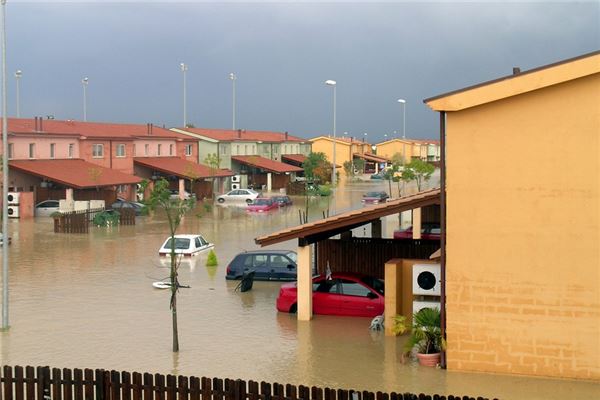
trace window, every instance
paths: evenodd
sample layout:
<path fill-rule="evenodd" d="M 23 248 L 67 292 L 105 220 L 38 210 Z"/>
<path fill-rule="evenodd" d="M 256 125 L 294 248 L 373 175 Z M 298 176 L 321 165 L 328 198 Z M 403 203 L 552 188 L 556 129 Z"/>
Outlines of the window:
<path fill-rule="evenodd" d="M 35 158 L 35 143 L 30 143 L 29 146 L 29 158 Z"/>
<path fill-rule="evenodd" d="M 160 144 L 158 144 L 157 147 L 157 155 L 160 156 L 161 154 L 161 149 L 162 145 Z"/>
<path fill-rule="evenodd" d="M 70 143 L 68 147 L 68 158 L 73 158 L 74 156 L 74 144 L 72 143 Z"/>
<path fill-rule="evenodd" d="M 132 155 L 135 156 L 137 155 L 136 146 L 135 142 L 132 146 Z"/>
<path fill-rule="evenodd" d="M 117 188 L 117 193 L 123 193 L 127 192 L 127 185 L 118 185 Z"/>
<path fill-rule="evenodd" d="M 197 236 L 195 239 L 195 247 L 198 248 L 202 247 L 202 245 L 199 238 Z"/>
<path fill-rule="evenodd" d="M 149 155 L 149 144 L 145 144 L 144 149 L 144 155 L 147 156 Z"/>
<path fill-rule="evenodd" d="M 247 155 L 248 153 L 248 145 L 245 144 L 244 147 L 244 155 Z"/>
<path fill-rule="evenodd" d="M 170 144 L 169 147 L 169 155 L 173 155 L 173 144 Z"/>
<path fill-rule="evenodd" d="M 8 146 L 8 158 L 11 159 L 13 158 L 14 151 L 13 147 L 14 147 L 13 143 L 9 143 Z"/>
<path fill-rule="evenodd" d="M 270 264 L 271 268 L 276 268 L 285 269 L 289 267 L 287 266 L 293 265 L 290 260 L 286 257 L 282 255 L 277 254 L 275 255 L 270 255 Z"/>
<path fill-rule="evenodd" d="M 103 158 L 103 144 L 93 144 L 92 149 L 93 150 L 92 153 L 93 158 Z"/>
<path fill-rule="evenodd" d="M 50 158 L 55 158 L 55 152 L 56 144 L 54 143 L 50 143 Z"/>
<path fill-rule="evenodd" d="M 185 148 L 185 155 L 187 156 L 191 156 L 193 153 L 193 149 L 192 144 L 187 144 Z"/>
<path fill-rule="evenodd" d="M 371 291 L 366 287 L 357 282 L 346 280 L 341 280 L 341 285 L 342 293 L 345 295 L 364 297 L 367 297 Z"/>
<path fill-rule="evenodd" d="M 251 154 L 256 154 L 255 145 L 253 145 L 255 144 L 251 145 Z"/>
<path fill-rule="evenodd" d="M 117 144 L 116 149 L 116 157 L 125 157 L 126 153 L 125 152 L 125 144 Z"/>
<path fill-rule="evenodd" d="M 337 281 L 324 279 L 323 281 L 313 283 L 313 291 L 315 292 L 326 293 L 337 293 L 337 287 L 336 282 Z"/>
<path fill-rule="evenodd" d="M 227 153 L 227 149 L 224 145 L 222 146 L 221 147 L 221 153 L 222 155 L 226 155 Z"/>
<path fill-rule="evenodd" d="M 240 153 L 240 145 L 236 145 L 236 155 L 239 155 Z"/>

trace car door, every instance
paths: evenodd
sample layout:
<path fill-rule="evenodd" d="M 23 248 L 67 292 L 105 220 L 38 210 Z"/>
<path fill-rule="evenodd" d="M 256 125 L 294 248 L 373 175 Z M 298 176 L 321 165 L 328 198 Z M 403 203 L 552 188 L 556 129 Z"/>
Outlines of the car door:
<path fill-rule="evenodd" d="M 247 270 L 255 272 L 255 279 L 262 280 L 269 280 L 271 275 L 270 270 L 268 264 L 268 254 L 253 254 L 245 259 L 244 268 L 245 273 Z"/>
<path fill-rule="evenodd" d="M 373 317 L 382 313 L 383 309 L 383 298 L 362 283 L 347 279 L 340 279 L 339 288 L 342 298 L 340 305 L 340 315 L 351 316 Z"/>
<path fill-rule="evenodd" d="M 323 276 L 322 278 L 313 282 L 313 311 L 315 314 L 328 315 L 340 315 L 340 308 L 342 297 L 338 292 L 338 279 L 327 279 Z"/>
<path fill-rule="evenodd" d="M 297 279 L 297 275 L 296 264 L 291 260 L 283 254 L 270 254 L 269 257 L 269 266 L 272 280 L 281 280 L 294 281 Z"/>

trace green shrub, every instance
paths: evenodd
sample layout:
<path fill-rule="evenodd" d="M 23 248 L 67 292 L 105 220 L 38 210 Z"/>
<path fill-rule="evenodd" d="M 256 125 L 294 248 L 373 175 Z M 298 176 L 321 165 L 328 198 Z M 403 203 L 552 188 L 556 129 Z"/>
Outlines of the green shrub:
<path fill-rule="evenodd" d="M 93 219 L 93 224 L 97 226 L 111 226 L 119 224 L 120 216 L 118 212 L 114 211 L 103 211 L 96 214 Z"/>
<path fill-rule="evenodd" d="M 211 266 L 216 266 L 218 265 L 218 261 L 216 255 L 216 254 L 213 249 L 211 249 L 208 255 L 207 261 L 206 262 L 206 266 L 213 267 Z"/>
<path fill-rule="evenodd" d="M 318 194 L 321 196 L 330 196 L 332 192 L 330 186 L 326 185 L 319 185 L 318 190 Z"/>

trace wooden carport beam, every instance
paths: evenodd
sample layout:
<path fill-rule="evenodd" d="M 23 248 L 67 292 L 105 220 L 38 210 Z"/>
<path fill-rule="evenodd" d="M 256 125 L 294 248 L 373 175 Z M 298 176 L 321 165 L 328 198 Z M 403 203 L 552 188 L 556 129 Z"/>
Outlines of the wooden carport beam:
<path fill-rule="evenodd" d="M 297 318 L 301 321 L 308 321 L 312 319 L 312 299 L 313 295 L 312 290 L 312 270 L 311 266 L 312 262 L 312 247 L 309 245 L 302 245 L 303 241 L 299 241 L 299 245 L 297 251 L 297 257 L 298 261 L 297 268 Z"/>
<path fill-rule="evenodd" d="M 421 239 L 422 217 L 421 208 L 417 208 L 412 210 L 412 231 L 413 239 Z"/>

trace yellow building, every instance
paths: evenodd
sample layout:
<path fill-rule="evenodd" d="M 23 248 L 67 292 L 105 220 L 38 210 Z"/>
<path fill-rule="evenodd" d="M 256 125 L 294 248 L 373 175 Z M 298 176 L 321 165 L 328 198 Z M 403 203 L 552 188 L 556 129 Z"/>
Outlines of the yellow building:
<path fill-rule="evenodd" d="M 376 147 L 377 151 L 377 155 L 390 159 L 396 154 L 400 154 L 403 158 L 404 162 L 407 163 L 412 159 L 420 159 L 424 161 L 439 161 L 440 155 L 440 150 L 439 141 L 435 140 L 423 140 L 394 138 L 377 144 Z"/>
<path fill-rule="evenodd" d="M 510 76 L 425 100 L 429 107 L 445 115 L 446 165 L 446 242 L 442 258 L 445 267 L 447 363 L 449 369 L 591 379 L 600 380 L 600 51 L 587 55 Z"/>
<path fill-rule="evenodd" d="M 343 166 L 344 162 L 351 161 L 355 158 L 363 158 L 366 154 L 366 158 L 371 158 L 374 156 L 371 151 L 371 144 L 361 141 L 356 140 L 352 138 L 339 137 L 335 139 L 335 151 L 336 155 L 335 160 L 336 165 Z M 320 136 L 309 140 L 312 144 L 312 152 L 323 152 L 331 163 L 333 159 L 333 148 L 334 138 L 327 136 Z M 340 174 L 344 174 L 343 168 L 341 168 Z"/>

